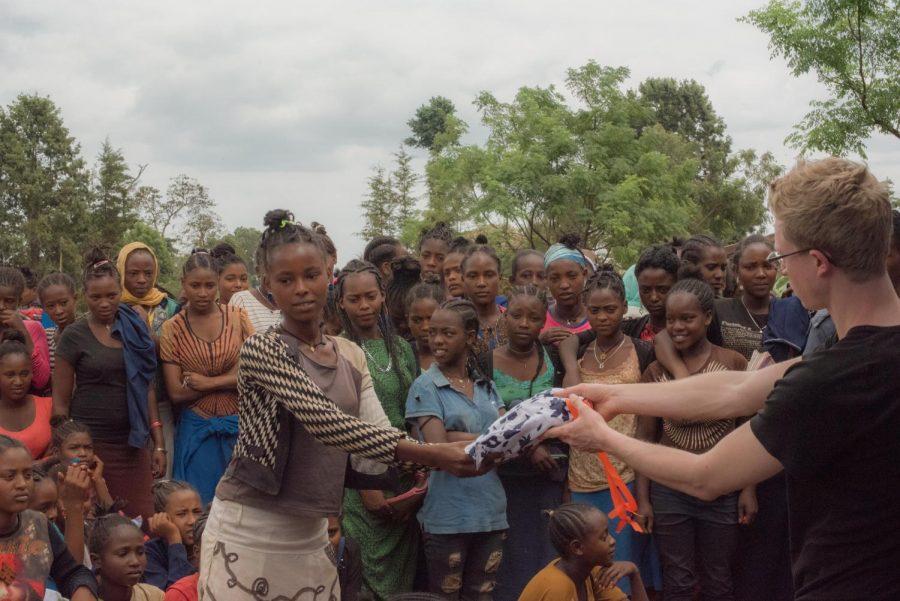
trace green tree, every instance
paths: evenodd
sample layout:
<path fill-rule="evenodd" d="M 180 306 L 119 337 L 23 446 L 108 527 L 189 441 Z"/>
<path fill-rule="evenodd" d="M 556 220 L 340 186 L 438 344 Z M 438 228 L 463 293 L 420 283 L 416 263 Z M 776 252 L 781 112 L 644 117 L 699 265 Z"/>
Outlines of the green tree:
<path fill-rule="evenodd" d="M 770 36 L 770 48 L 773 56 L 784 56 L 794 76 L 813 72 L 831 95 L 827 100 L 815 100 L 810 103 L 811 109 L 786 139 L 787 143 L 804 151 L 822 151 L 837 155 L 852 151 L 865 157 L 865 143 L 874 131 L 900 138 L 900 11 L 896 0 L 772 0 L 763 8 L 752 11 L 740 20 L 755 26 Z"/>
<path fill-rule="evenodd" d="M 383 166 L 377 166 L 368 180 L 368 191 L 361 205 L 363 211 L 364 225 L 358 236 L 366 240 L 382 235 L 400 236 L 406 223 L 415 219 L 417 199 L 413 191 L 419 179 L 411 165 L 412 158 L 402 146 L 394 154 L 396 165 L 394 170 L 388 174 Z"/>
<path fill-rule="evenodd" d="M 444 146 L 457 143 L 460 137 L 466 130 L 465 124 L 455 116 L 456 109 L 451 100 L 441 96 L 431 97 L 428 103 L 421 106 L 417 109 L 414 117 L 407 122 L 413 134 L 404 141 L 407 145 L 433 151 L 440 151 Z"/>
<path fill-rule="evenodd" d="M 134 193 L 136 185 L 145 167 L 140 166 L 136 175 L 131 175 L 128 165 L 121 150 L 113 147 L 107 138 L 99 152 L 93 176 L 92 195 L 90 206 L 94 230 L 93 237 L 96 244 L 103 246 L 112 246 L 119 240 L 122 232 L 127 230 L 138 220 L 138 199 Z"/>
<path fill-rule="evenodd" d="M 4 110 L 0 109 L 0 254 L 4 261 L 26 264 L 39 272 L 61 269 L 73 271 L 79 267 L 89 232 L 87 208 L 89 199 L 89 175 L 80 154 L 80 147 L 64 125 L 59 109 L 49 98 L 22 94 Z"/>
<path fill-rule="evenodd" d="M 215 203 L 209 196 L 208 189 L 195 179 L 184 174 L 180 174 L 170 180 L 165 197 L 161 195 L 159 190 L 152 187 L 141 187 L 138 192 L 141 215 L 144 221 L 148 223 L 164 237 L 172 233 L 170 229 L 182 219 L 188 219 L 215 209 Z"/>

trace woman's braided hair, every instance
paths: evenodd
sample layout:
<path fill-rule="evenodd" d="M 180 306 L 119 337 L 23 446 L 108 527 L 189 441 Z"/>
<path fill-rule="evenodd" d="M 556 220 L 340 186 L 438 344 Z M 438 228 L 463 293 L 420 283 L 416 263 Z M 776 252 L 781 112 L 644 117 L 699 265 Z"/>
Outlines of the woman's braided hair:
<path fill-rule="evenodd" d="M 257 263 L 263 271 L 267 269 L 272 251 L 280 246 L 288 244 L 311 244 L 321 252 L 323 260 L 327 254 L 326 246 L 321 236 L 311 229 L 299 223 L 294 222 L 294 215 L 289 210 L 277 209 L 266 213 L 264 220 L 265 229 L 262 235 L 256 256 Z"/>
<path fill-rule="evenodd" d="M 154 511 L 158 513 L 166 511 L 169 497 L 176 492 L 185 491 L 190 491 L 199 494 L 194 486 L 187 482 L 173 479 L 164 479 L 156 481 L 152 486 L 151 491 L 154 503 Z"/>
<path fill-rule="evenodd" d="M 477 338 L 480 328 L 480 323 L 475 305 L 468 298 L 452 298 L 440 305 L 439 309 L 451 311 L 458 314 L 462 320 L 463 324 L 463 328 L 465 332 L 474 332 Z M 467 355 L 466 368 L 469 373 L 481 378 L 489 379 L 477 357 L 475 350 L 471 345 L 467 345 Z"/>
<path fill-rule="evenodd" d="M 590 533 L 590 517 L 597 513 L 605 516 L 602 511 L 591 505 L 580 503 L 566 503 L 553 510 L 548 510 L 543 513 L 549 517 L 548 529 L 551 543 L 560 556 L 565 557 L 569 556 L 571 543 L 577 540 L 584 540 Z"/>
<path fill-rule="evenodd" d="M 624 282 L 612 265 L 606 263 L 599 267 L 586 281 L 582 294 L 583 301 L 587 303 L 587 300 L 594 291 L 603 290 L 609 290 L 619 297 L 623 303 L 626 302 L 626 295 Z"/>
<path fill-rule="evenodd" d="M 508 302 L 507 307 L 509 307 L 514 299 L 518 297 L 525 297 L 531 299 L 535 299 L 541 304 L 543 313 L 546 315 L 549 305 L 548 295 L 547 291 L 532 284 L 513 286 L 508 295 Z M 535 372 L 529 383 L 528 396 L 532 396 L 534 383 L 543 371 L 545 350 L 539 339 L 534 342 L 537 345 L 539 357 L 537 367 Z"/>

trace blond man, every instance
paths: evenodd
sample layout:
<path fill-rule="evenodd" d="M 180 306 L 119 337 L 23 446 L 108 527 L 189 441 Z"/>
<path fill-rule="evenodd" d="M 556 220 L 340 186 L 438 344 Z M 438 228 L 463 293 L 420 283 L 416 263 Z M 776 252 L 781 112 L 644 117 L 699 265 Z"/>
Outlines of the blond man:
<path fill-rule="evenodd" d="M 829 309 L 840 341 L 826 351 L 754 372 L 719 372 L 667 383 L 619 386 L 581 385 L 566 391 L 593 401 L 598 413 L 584 410 L 582 418 L 549 432 L 582 450 L 608 450 L 655 482 L 707 500 L 767 479 L 784 469 L 787 478 L 793 577 L 796 600 L 900 599 L 900 301 L 885 268 L 891 240 L 892 219 L 888 188 L 871 174 L 865 166 L 835 157 L 801 164 L 769 186 L 769 205 L 775 217 L 775 252 L 770 260 L 780 263 L 795 292 L 808 310 Z M 610 429 L 604 420 L 622 412 L 693 421 L 757 414 L 705 454 L 697 455 L 632 439 Z"/>

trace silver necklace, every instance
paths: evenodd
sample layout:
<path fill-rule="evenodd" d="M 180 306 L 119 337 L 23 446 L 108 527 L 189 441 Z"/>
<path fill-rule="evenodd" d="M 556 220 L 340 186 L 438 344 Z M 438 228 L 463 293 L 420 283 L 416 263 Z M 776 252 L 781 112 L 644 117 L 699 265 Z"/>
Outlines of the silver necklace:
<path fill-rule="evenodd" d="M 366 344 L 364 343 L 362 347 L 368 359 L 370 364 L 374 367 L 377 372 L 382 373 L 388 373 L 393 368 L 392 361 L 390 355 L 388 355 L 388 361 L 385 367 L 380 366 L 373 355 L 368 349 Z"/>
<path fill-rule="evenodd" d="M 623 333 L 622 339 L 615 347 L 600 352 L 598 357 L 598 345 L 596 341 L 594 343 L 593 353 L 596 362 L 601 370 L 605 368 L 605 363 L 610 359 L 621 349 L 625 342 L 626 337 Z"/>
<path fill-rule="evenodd" d="M 762 333 L 763 327 L 759 325 L 759 323 L 750 311 L 745 302 L 743 296 L 741 296 L 740 299 L 742 305 L 751 321 L 752 321 L 758 332 Z"/>

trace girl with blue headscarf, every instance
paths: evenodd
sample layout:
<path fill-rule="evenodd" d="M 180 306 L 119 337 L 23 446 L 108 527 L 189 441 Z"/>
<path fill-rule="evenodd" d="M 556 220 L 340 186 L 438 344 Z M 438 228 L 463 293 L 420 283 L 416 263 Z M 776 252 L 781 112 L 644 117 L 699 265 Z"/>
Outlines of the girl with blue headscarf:
<path fill-rule="evenodd" d="M 545 254 L 544 259 L 548 288 L 555 302 L 548 310 L 546 322 L 541 334 L 541 343 L 557 345 L 570 335 L 590 329 L 586 310 L 582 300 L 582 292 L 590 263 L 588 259 L 578 247 L 580 240 L 576 234 L 567 234 L 560 238 L 559 242 L 551 246 Z"/>

